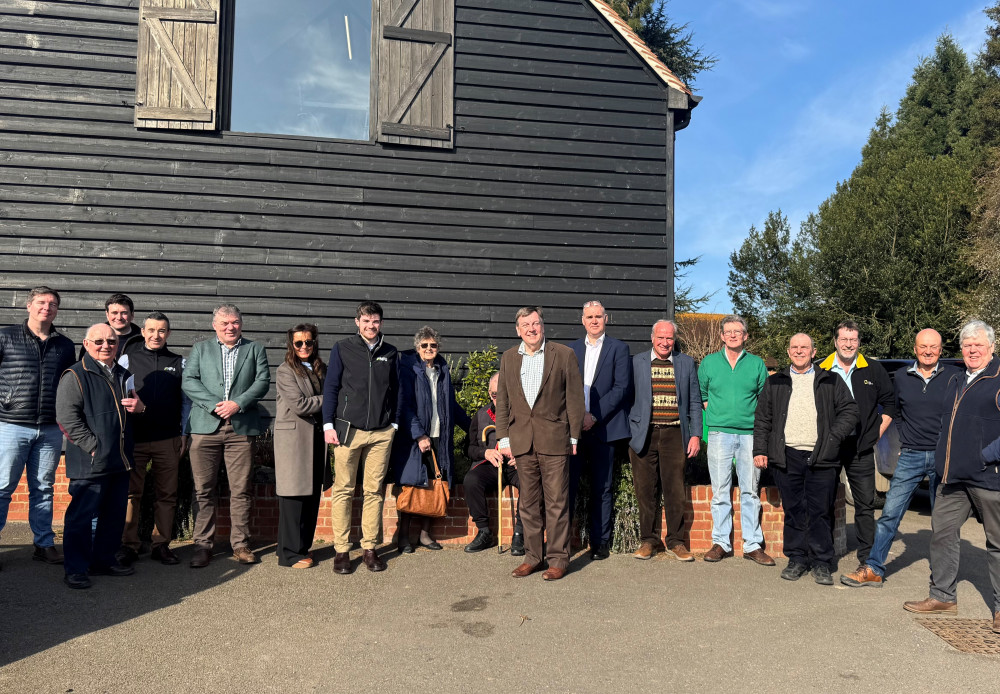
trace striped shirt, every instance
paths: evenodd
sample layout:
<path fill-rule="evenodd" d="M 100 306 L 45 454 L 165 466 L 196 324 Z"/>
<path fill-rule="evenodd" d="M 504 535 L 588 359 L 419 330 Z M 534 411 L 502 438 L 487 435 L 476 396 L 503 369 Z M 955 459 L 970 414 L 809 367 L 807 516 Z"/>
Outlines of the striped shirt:
<path fill-rule="evenodd" d="M 224 386 L 224 400 L 230 400 L 230 392 L 236 366 L 239 348 L 243 342 L 241 336 L 232 347 L 228 347 L 219 340 L 217 340 L 221 350 Z"/>
<path fill-rule="evenodd" d="M 539 392 L 543 376 L 545 356 L 544 357 L 545 344 L 544 339 L 541 345 L 532 355 L 527 354 L 524 343 L 519 347 L 518 352 L 522 357 L 520 371 L 520 377 L 523 393 L 530 408 L 533 408 Z"/>

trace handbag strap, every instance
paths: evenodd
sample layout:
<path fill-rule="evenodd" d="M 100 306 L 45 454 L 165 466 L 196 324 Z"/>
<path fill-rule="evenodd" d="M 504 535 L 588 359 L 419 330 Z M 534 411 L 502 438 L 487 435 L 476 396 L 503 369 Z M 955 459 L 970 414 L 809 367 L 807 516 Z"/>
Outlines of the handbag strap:
<path fill-rule="evenodd" d="M 434 467 L 435 475 L 435 479 L 440 480 L 442 479 L 442 474 L 439 468 L 436 457 L 433 447 L 428 451 L 430 452 Z"/>

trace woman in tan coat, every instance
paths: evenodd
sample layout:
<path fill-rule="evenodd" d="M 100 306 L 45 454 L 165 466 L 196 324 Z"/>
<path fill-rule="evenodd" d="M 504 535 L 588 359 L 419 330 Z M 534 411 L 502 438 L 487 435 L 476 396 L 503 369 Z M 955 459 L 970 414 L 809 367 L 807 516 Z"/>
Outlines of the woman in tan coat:
<path fill-rule="evenodd" d="M 303 323 L 295 326 L 287 331 L 287 349 L 284 362 L 278 367 L 276 377 L 277 400 L 274 433 L 276 492 L 279 498 L 279 522 L 277 552 L 279 565 L 298 569 L 311 568 L 315 563 L 310 551 L 316 527 L 322 489 L 330 487 L 330 471 L 321 423 L 322 396 L 326 366 L 319 356 L 318 331 L 314 324 Z"/>

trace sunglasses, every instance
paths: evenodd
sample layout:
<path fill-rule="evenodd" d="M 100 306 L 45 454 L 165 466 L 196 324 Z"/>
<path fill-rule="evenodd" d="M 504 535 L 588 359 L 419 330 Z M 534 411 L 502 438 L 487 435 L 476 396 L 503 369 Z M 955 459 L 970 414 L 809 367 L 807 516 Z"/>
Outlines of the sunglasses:
<path fill-rule="evenodd" d="M 436 349 L 438 348 L 438 344 L 436 343 L 421 343 L 420 346 L 421 349 Z"/>
<path fill-rule="evenodd" d="M 116 345 L 118 341 L 117 339 L 94 339 L 88 341 L 92 344 L 99 347 L 105 344 L 105 342 L 110 346 Z"/>
<path fill-rule="evenodd" d="M 312 347 L 316 344 L 316 340 L 300 340 L 298 341 L 294 341 L 293 345 L 296 349 L 300 349 L 304 347 Z"/>

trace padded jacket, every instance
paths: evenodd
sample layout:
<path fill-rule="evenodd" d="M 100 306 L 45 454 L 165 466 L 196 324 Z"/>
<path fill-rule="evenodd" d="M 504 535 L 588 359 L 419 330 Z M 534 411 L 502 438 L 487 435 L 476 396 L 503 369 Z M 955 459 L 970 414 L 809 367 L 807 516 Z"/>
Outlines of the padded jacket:
<path fill-rule="evenodd" d="M 23 323 L 0 329 L 0 422 L 29 426 L 36 426 L 56 423 L 56 394 L 60 375 L 75 362 L 73 342 L 52 327 L 49 337 L 43 342 L 28 329 L 26 319 Z"/>

